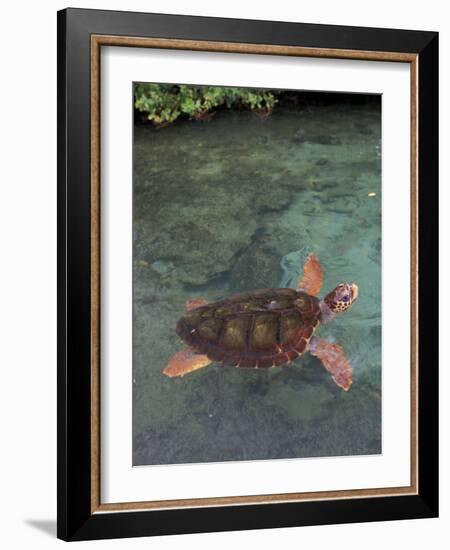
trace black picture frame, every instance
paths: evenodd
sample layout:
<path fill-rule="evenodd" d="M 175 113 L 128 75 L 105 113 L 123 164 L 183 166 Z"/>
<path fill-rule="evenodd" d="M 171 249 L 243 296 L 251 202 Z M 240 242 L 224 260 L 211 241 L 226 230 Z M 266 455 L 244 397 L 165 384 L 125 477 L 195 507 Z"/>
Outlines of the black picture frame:
<path fill-rule="evenodd" d="M 67 9 L 58 12 L 58 429 L 58 537 L 65 540 L 79 540 L 267 528 L 436 517 L 438 513 L 438 179 L 438 33 L 431 32 L 185 16 L 78 9 Z M 92 351 L 91 328 L 91 74 L 91 39 L 92 35 L 101 35 L 290 46 L 359 52 L 395 52 L 414 55 L 417 59 L 418 216 L 418 380 L 418 492 L 413 495 L 406 495 L 290 502 L 94 513 L 92 509 L 92 485 L 95 481 L 92 466 L 91 365 Z"/>

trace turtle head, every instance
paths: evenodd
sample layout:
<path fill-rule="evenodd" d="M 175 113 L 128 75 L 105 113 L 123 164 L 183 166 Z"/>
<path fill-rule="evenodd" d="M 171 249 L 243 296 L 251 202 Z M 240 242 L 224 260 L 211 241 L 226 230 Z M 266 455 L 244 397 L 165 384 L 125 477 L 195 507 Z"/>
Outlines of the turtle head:
<path fill-rule="evenodd" d="M 325 297 L 323 301 L 328 307 L 332 314 L 338 314 L 347 310 L 358 297 L 358 286 L 354 283 L 351 284 L 347 283 L 341 283 Z"/>

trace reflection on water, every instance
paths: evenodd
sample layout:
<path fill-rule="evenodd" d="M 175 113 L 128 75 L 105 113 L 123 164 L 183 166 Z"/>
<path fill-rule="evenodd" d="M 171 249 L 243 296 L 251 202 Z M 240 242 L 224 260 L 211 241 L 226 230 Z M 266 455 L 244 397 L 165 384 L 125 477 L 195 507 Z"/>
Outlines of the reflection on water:
<path fill-rule="evenodd" d="M 134 142 L 134 284 L 133 461 L 134 465 L 366 454 L 381 453 L 381 130 L 380 103 L 375 99 L 353 102 L 348 97 L 336 96 L 336 102 L 305 101 L 300 104 L 280 104 L 271 117 L 263 119 L 250 112 L 220 112 L 209 122 L 180 121 L 159 131 L 148 125 L 136 124 Z M 267 370 L 239 369 L 213 365 L 180 378 L 170 379 L 161 374 L 169 356 L 183 347 L 175 333 L 176 320 L 183 314 L 186 299 L 198 297 L 214 300 L 242 290 L 295 285 L 304 260 L 310 250 L 316 253 L 326 270 L 322 295 L 342 281 L 355 281 L 360 287 L 360 298 L 349 311 L 325 327 L 319 327 L 319 335 L 342 345 L 354 368 L 353 385 L 348 393 L 338 389 L 317 359 L 307 354 L 291 365 Z"/>

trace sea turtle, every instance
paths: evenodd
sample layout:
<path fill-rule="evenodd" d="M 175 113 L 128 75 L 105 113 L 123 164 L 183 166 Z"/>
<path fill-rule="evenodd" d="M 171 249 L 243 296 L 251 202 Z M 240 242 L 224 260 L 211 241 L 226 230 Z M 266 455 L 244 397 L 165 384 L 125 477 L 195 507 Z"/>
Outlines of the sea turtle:
<path fill-rule="evenodd" d="M 313 335 L 318 326 L 327 322 L 348 309 L 358 297 L 358 288 L 357 284 L 341 283 L 321 300 L 317 298 L 323 282 L 323 269 L 315 254 L 310 254 L 305 262 L 303 276 L 299 281 L 297 289 L 287 288 L 266 289 L 236 294 L 219 301 L 209 303 L 201 299 L 189 300 L 186 305 L 187 310 L 177 323 L 176 332 L 188 346 L 171 357 L 163 373 L 170 377 L 182 376 L 216 361 L 226 366 L 263 368 L 280 366 L 289 363 L 306 352 L 318 357 L 337 385 L 347 391 L 352 383 L 352 368 L 341 347 Z"/>

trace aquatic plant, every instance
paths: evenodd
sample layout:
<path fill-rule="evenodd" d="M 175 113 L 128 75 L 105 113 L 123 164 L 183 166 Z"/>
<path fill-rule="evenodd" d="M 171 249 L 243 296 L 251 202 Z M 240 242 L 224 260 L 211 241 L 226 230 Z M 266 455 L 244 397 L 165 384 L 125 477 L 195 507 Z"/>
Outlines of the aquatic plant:
<path fill-rule="evenodd" d="M 207 86 L 198 87 L 185 85 L 181 85 L 141 83 L 135 83 L 134 88 L 134 106 L 140 112 L 145 114 L 147 119 L 158 127 L 166 126 L 182 116 L 186 116 L 191 119 L 202 120 L 210 118 L 215 114 L 215 109 L 220 107 L 225 108 L 247 108 L 263 116 L 269 115 L 277 102 L 277 92 L 257 89 Z"/>

